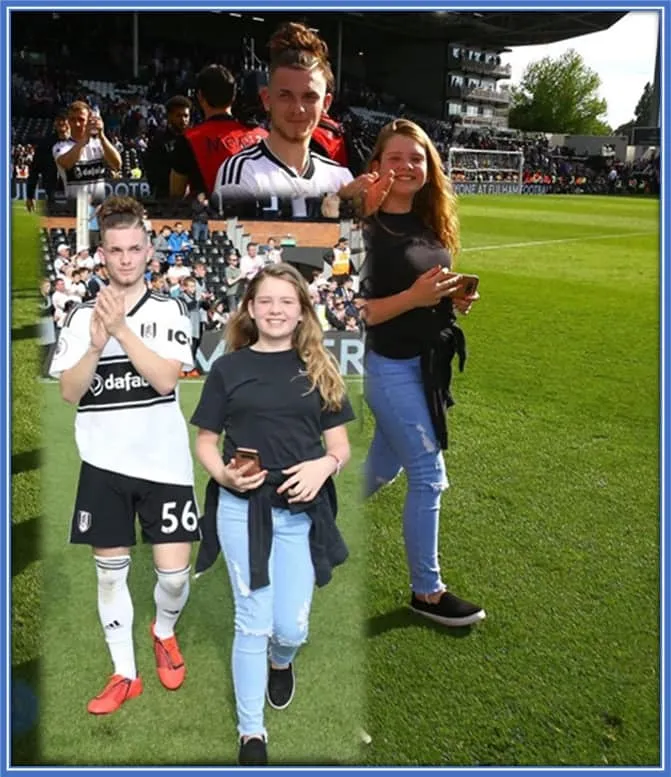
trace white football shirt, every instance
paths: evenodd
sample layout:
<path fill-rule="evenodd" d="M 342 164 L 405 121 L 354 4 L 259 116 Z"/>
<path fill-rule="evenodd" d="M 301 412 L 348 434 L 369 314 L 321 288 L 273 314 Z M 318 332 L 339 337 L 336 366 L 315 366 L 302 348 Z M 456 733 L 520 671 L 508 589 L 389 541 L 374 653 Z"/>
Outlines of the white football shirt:
<path fill-rule="evenodd" d="M 292 200 L 293 214 L 297 218 L 306 215 L 305 198 L 320 198 L 326 194 L 333 194 L 353 179 L 352 173 L 345 167 L 334 161 L 310 150 L 306 169 L 300 174 L 276 157 L 268 147 L 264 139 L 228 158 L 220 167 L 215 180 L 214 190 L 224 202 L 263 199 L 275 196 Z"/>
<path fill-rule="evenodd" d="M 91 386 L 80 400 L 75 423 L 75 436 L 80 458 L 93 466 L 109 471 L 154 482 L 193 486 L 193 467 L 187 426 L 179 405 L 177 388 L 166 396 L 160 395 L 136 369 L 116 339 L 110 338 L 102 352 Z M 146 346 L 163 358 L 181 361 L 185 372 L 193 368 L 190 333 L 191 327 L 186 308 L 180 300 L 152 293 L 148 291 L 127 315 L 127 324 Z M 50 369 L 50 375 L 56 378 L 79 362 L 88 350 L 90 343 L 90 323 L 95 303 L 91 301 L 78 306 L 70 312 L 65 320 Z"/>
<path fill-rule="evenodd" d="M 64 184 L 67 198 L 76 198 L 78 192 L 84 188 L 91 196 L 94 202 L 98 202 L 103 200 L 105 196 L 105 179 L 107 171 L 102 144 L 99 138 L 94 137 L 82 148 L 79 161 L 70 169 L 66 170 L 57 165 L 58 172 Z M 66 139 L 57 142 L 52 149 L 54 160 L 68 152 L 76 145 L 72 139 Z"/>

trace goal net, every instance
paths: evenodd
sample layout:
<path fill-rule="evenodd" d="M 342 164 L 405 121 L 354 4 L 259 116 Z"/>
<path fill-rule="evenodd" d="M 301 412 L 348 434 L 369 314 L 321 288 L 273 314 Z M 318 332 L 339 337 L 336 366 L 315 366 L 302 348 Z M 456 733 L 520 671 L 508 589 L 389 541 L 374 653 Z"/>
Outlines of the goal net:
<path fill-rule="evenodd" d="M 508 151 L 486 150 L 450 147 L 447 163 L 447 172 L 457 193 L 479 194 L 514 193 L 522 193 L 524 158 L 522 151 Z"/>

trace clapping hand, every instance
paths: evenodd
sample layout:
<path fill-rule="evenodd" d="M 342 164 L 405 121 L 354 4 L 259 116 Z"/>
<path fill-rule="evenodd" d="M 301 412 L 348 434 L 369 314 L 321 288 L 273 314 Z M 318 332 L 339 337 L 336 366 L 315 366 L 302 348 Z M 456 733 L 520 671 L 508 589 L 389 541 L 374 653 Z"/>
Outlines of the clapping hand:
<path fill-rule="evenodd" d="M 86 128 L 87 138 L 97 137 L 103 134 L 104 128 L 104 124 L 102 118 L 98 115 L 94 114 L 90 114 Z"/>
<path fill-rule="evenodd" d="M 90 330 L 91 346 L 96 350 L 101 352 L 104 348 L 108 341 L 110 336 L 103 323 L 96 309 L 94 309 L 90 323 Z"/>
<path fill-rule="evenodd" d="M 119 332 L 126 324 L 125 298 L 124 293 L 113 290 L 111 287 L 107 286 L 98 293 L 94 310 L 94 318 L 97 315 L 110 336 L 116 336 Z"/>

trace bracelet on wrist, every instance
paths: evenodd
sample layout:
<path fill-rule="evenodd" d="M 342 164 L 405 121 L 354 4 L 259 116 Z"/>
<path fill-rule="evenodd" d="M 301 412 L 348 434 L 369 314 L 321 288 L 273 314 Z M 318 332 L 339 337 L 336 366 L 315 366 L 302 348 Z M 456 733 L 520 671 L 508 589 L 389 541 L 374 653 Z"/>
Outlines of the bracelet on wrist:
<path fill-rule="evenodd" d="M 338 476 L 341 470 L 343 465 L 343 461 L 339 457 L 333 453 L 328 452 L 326 455 L 334 459 L 336 463 L 336 469 L 333 475 Z"/>

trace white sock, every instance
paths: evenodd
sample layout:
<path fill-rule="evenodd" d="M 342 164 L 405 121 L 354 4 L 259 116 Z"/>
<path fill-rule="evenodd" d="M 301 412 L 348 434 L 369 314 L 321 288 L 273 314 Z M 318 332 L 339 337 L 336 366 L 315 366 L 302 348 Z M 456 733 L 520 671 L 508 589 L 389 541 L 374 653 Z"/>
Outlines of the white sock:
<path fill-rule="evenodd" d="M 114 673 L 133 680 L 137 677 L 132 632 L 134 611 L 127 582 L 131 556 L 126 556 L 108 557 L 94 556 L 96 564 L 98 583 L 98 610 L 105 637 L 114 667 Z"/>
<path fill-rule="evenodd" d="M 188 598 L 190 589 L 189 580 L 190 565 L 180 570 L 166 570 L 156 569 L 157 581 L 154 591 L 154 598 L 156 605 L 156 618 L 154 628 L 154 633 L 158 638 L 163 639 L 173 636 L 175 625 Z"/>

